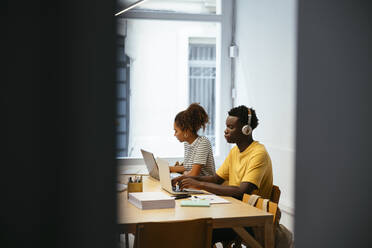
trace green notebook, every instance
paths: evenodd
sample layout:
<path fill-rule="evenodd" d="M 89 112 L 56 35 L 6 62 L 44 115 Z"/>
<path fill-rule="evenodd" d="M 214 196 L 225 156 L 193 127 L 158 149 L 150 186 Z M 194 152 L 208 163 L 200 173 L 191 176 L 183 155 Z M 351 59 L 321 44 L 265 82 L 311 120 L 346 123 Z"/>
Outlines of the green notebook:
<path fill-rule="evenodd" d="M 182 200 L 181 202 L 181 206 L 184 207 L 209 207 L 210 205 L 210 201 L 208 200 Z"/>

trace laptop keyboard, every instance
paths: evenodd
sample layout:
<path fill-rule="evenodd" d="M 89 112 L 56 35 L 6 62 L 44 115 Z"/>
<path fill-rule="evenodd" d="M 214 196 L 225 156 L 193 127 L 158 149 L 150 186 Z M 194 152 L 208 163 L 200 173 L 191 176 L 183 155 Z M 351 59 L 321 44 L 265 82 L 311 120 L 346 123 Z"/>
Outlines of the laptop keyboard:
<path fill-rule="evenodd" d="M 174 186 L 172 186 L 173 193 L 174 192 L 179 192 L 193 194 L 204 194 L 204 192 L 202 190 L 190 189 L 187 188 L 183 190 L 180 189 L 178 185 Z"/>

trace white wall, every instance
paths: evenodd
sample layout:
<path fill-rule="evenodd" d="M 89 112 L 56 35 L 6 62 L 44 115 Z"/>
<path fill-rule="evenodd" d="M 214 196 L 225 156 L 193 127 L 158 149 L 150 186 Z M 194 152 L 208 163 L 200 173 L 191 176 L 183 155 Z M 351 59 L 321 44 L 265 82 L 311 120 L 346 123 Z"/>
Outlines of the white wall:
<path fill-rule="evenodd" d="M 295 101 L 296 83 L 295 79 L 296 71 L 296 0 L 237 0 L 236 21 L 236 42 L 239 48 L 239 55 L 236 61 L 236 83 L 237 97 L 235 102 L 236 106 L 243 104 L 252 107 L 256 110 L 260 123 L 254 133 L 254 138 L 265 145 L 271 157 L 273 165 L 274 183 L 279 186 L 282 192 L 280 202 L 281 209 L 285 212 L 281 220 L 293 231 L 294 197 L 294 170 L 295 142 Z"/>

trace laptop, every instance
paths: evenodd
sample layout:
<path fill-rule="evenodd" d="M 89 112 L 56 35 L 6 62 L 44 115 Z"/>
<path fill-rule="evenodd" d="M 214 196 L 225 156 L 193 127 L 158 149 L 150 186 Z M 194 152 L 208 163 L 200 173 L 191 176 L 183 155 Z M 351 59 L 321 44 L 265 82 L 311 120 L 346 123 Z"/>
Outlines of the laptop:
<path fill-rule="evenodd" d="M 141 149 L 141 152 L 145 163 L 150 176 L 158 180 L 159 180 L 159 170 L 157 162 L 154 157 L 153 153 Z M 175 178 L 176 177 L 181 176 L 181 174 L 177 173 L 170 173 L 171 178 Z M 169 165 L 167 161 L 163 160 L 164 161 L 166 162 L 168 167 L 168 172 L 169 170 Z"/>
<path fill-rule="evenodd" d="M 181 190 L 176 186 L 172 186 L 171 179 L 168 162 L 164 160 L 159 158 L 157 162 L 158 162 L 159 173 L 161 186 L 164 190 L 168 191 L 169 193 L 177 195 L 178 194 L 205 194 L 205 192 L 200 190 L 192 189 L 185 189 Z"/>

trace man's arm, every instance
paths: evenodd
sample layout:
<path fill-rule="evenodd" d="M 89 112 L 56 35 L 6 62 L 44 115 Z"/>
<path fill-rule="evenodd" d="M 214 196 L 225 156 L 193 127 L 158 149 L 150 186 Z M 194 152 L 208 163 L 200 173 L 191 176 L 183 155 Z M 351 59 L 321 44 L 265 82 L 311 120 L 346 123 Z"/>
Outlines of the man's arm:
<path fill-rule="evenodd" d="M 199 180 L 195 180 L 194 178 L 185 178 L 178 182 L 180 183 L 179 184 L 181 189 L 186 188 L 195 188 L 202 189 L 217 195 L 230 196 L 240 200 L 243 198 L 244 193 L 251 194 L 254 190 L 258 189 L 256 185 L 248 182 L 243 182 L 238 186 L 228 186 L 217 184 L 212 182 Z M 219 178 L 223 180 L 223 179 L 219 177 Z"/>
<path fill-rule="evenodd" d="M 183 175 L 179 177 L 172 179 L 172 185 L 180 184 L 181 181 L 187 178 L 189 178 L 198 181 L 203 182 L 207 182 L 217 184 L 222 184 L 225 180 L 217 175 L 217 174 L 212 175 L 214 176 L 193 176 Z"/>

